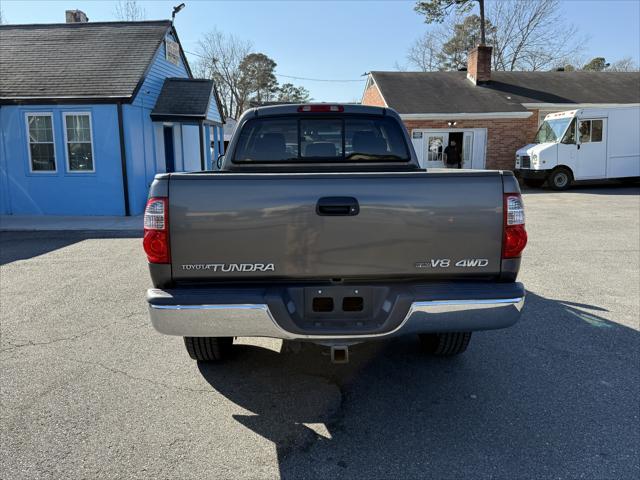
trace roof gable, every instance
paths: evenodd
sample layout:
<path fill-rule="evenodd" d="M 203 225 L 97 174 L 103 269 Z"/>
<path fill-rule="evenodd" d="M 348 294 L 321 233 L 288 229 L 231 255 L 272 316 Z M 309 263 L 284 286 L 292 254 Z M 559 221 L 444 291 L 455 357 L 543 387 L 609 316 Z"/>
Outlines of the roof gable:
<path fill-rule="evenodd" d="M 475 85 L 466 78 L 466 72 L 370 72 L 389 107 L 393 108 L 402 114 L 518 112 L 526 111 L 524 104 L 557 103 L 576 104 L 613 104 L 640 103 L 640 73 L 596 72 L 493 72 L 491 81 L 482 85 Z"/>
<path fill-rule="evenodd" d="M 164 82 L 162 89 L 154 108 L 151 114 L 153 118 L 160 118 L 175 117 L 190 118 L 196 120 L 209 120 L 219 122 L 221 121 L 216 102 L 214 92 L 214 85 L 212 80 L 201 79 L 167 78 Z M 216 106 L 212 111 L 212 104 Z"/>
<path fill-rule="evenodd" d="M 123 22 L 107 22 L 31 25 L 0 25 L 0 99 L 59 98 L 131 98 L 171 26 L 171 21 Z"/>
<path fill-rule="evenodd" d="M 150 108 L 154 106 L 160 94 L 166 78 L 191 78 L 192 76 L 185 58 L 181 58 L 177 65 L 167 59 L 166 51 L 167 45 L 166 40 L 176 41 L 176 37 L 170 32 L 165 35 L 165 41 L 161 42 L 160 45 L 143 78 L 141 84 L 137 87 L 135 95 L 131 102 L 134 105 Z"/>

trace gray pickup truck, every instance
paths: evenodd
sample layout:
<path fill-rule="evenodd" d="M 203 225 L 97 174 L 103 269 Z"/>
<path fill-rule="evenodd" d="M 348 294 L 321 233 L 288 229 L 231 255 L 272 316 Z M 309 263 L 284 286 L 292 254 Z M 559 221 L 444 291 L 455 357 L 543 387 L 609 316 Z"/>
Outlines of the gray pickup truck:
<path fill-rule="evenodd" d="M 152 325 L 163 334 L 183 336 L 189 356 L 198 361 L 217 361 L 231 353 L 234 337 L 264 337 L 313 342 L 329 347 L 333 362 L 348 362 L 349 347 L 360 342 L 417 334 L 425 351 L 437 355 L 456 355 L 466 350 L 472 331 L 509 327 L 518 321 L 525 297 L 524 285 L 516 281 L 521 253 L 527 243 L 523 206 L 517 181 L 509 171 L 421 170 L 409 137 L 397 113 L 391 109 L 356 105 L 311 104 L 264 107 L 247 111 L 239 121 L 226 155 L 218 160 L 218 171 L 158 174 L 151 187 L 144 219 L 144 246 L 154 287 L 146 292 Z"/>

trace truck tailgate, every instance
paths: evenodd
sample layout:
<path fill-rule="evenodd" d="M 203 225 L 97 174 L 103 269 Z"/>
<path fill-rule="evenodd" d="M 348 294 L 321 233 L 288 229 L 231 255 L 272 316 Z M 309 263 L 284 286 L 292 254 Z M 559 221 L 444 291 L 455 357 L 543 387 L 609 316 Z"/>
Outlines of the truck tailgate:
<path fill-rule="evenodd" d="M 500 270 L 503 213 L 502 178 L 499 172 L 471 172 L 437 173 L 413 172 L 409 173 L 261 174 L 179 174 L 170 176 L 169 193 L 170 242 L 173 279 L 180 280 L 264 279 L 269 278 L 308 279 L 407 277 L 465 276 L 498 274 Z M 319 214 L 316 207 L 320 199 L 340 202 L 340 198 L 356 199 L 359 210 L 357 214 L 328 210 L 328 215 Z"/>

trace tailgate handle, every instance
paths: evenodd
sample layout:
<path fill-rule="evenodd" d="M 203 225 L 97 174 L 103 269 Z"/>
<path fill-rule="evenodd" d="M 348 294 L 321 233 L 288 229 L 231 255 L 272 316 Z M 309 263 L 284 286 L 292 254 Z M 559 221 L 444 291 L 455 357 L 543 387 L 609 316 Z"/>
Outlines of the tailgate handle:
<path fill-rule="evenodd" d="M 323 197 L 318 200 L 316 207 L 316 213 L 321 216 L 351 216 L 358 215 L 359 211 L 359 205 L 357 199 L 350 197 Z"/>

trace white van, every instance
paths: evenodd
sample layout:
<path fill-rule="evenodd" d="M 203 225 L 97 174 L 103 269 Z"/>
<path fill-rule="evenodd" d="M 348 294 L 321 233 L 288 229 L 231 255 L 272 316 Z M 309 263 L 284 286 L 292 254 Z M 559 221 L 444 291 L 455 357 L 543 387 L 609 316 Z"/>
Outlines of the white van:
<path fill-rule="evenodd" d="M 589 108 L 550 114 L 546 116 L 537 133 L 533 143 L 519 149 L 516 153 L 516 163 L 515 174 L 530 186 L 541 186 L 546 180 L 551 188 L 561 190 L 568 188 L 574 180 L 612 179 L 640 177 L 640 106 L 629 107 Z"/>

